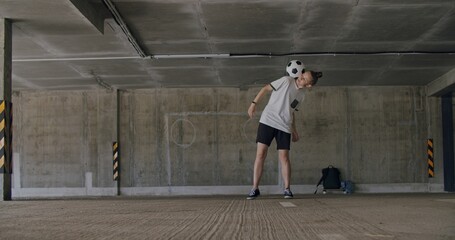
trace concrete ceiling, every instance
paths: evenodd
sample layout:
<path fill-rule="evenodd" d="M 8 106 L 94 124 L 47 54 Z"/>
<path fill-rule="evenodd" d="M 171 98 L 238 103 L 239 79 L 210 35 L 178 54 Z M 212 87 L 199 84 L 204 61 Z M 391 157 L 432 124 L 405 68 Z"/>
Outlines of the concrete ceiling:
<path fill-rule="evenodd" d="M 301 59 L 308 69 L 321 71 L 325 74 L 318 85 L 330 86 L 426 85 L 455 68 L 455 0 L 90 0 L 0 0 L 0 18 L 10 18 L 13 23 L 13 90 L 44 89 L 96 89 L 101 87 L 124 89 L 164 87 L 240 87 L 261 86 L 285 74 L 285 66 L 288 60 Z"/>

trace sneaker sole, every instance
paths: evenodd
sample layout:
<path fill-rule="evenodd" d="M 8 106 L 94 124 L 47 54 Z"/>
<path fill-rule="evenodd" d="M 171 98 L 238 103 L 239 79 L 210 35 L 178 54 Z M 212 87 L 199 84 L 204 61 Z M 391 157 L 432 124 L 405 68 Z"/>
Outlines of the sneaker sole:
<path fill-rule="evenodd" d="M 253 200 L 257 198 L 258 197 L 248 197 L 245 199 L 249 200 Z"/>
<path fill-rule="evenodd" d="M 284 196 L 285 199 L 292 199 L 294 197 L 290 196 Z"/>

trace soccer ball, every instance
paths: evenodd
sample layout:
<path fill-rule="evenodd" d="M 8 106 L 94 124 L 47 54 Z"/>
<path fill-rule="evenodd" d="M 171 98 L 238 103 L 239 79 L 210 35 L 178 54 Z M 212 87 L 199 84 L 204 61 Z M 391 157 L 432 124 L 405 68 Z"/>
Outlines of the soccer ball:
<path fill-rule="evenodd" d="M 296 60 L 291 60 L 286 67 L 286 72 L 289 73 L 287 74 L 295 79 L 296 79 L 305 71 L 305 67 L 302 61 Z"/>

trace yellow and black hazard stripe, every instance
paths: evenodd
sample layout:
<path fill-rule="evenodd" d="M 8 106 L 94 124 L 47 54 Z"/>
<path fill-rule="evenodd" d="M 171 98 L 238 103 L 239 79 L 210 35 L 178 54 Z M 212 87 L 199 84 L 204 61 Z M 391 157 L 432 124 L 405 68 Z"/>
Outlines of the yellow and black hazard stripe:
<path fill-rule="evenodd" d="M 4 100 L 0 100 L 0 173 L 12 173 L 12 168 L 11 164 L 12 156 L 12 133 L 11 129 L 12 123 L 12 104 Z"/>
<path fill-rule="evenodd" d="M 6 153 L 5 146 L 6 128 L 5 109 L 6 111 L 5 105 L 5 101 L 2 100 L 0 103 L 0 168 L 1 173 L 4 173 L 5 171 L 5 165 Z"/>
<path fill-rule="evenodd" d="M 434 167 L 433 150 L 433 139 L 428 139 L 427 141 L 427 145 L 428 163 L 428 176 L 429 178 L 433 178 L 434 176 Z"/>
<path fill-rule="evenodd" d="M 119 178 L 119 163 L 118 148 L 118 144 L 119 143 L 115 142 L 113 144 L 113 175 L 114 181 L 117 181 Z"/>

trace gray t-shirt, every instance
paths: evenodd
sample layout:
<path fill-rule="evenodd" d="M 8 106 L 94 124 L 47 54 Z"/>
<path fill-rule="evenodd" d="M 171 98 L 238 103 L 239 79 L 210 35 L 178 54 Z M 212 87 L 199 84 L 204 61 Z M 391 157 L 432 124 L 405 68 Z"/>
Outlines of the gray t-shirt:
<path fill-rule="evenodd" d="M 285 76 L 269 84 L 273 87 L 273 89 L 268 103 L 262 113 L 260 120 L 261 123 L 288 133 L 291 133 L 292 125 L 292 112 L 296 110 L 299 103 L 303 101 L 304 97 L 303 89 L 299 90 L 293 78 L 288 76 Z"/>

